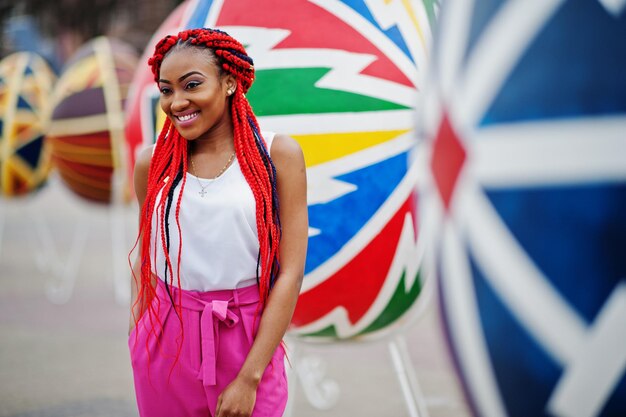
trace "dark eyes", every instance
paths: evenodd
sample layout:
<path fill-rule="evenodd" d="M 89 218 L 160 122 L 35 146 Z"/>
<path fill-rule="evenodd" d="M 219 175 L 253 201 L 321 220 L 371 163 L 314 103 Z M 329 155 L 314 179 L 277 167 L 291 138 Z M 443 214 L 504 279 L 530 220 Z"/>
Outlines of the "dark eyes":
<path fill-rule="evenodd" d="M 202 83 L 198 81 L 188 81 L 183 87 L 187 90 L 191 90 L 197 87 Z M 163 95 L 167 95 L 171 93 L 172 89 L 168 87 L 161 87 L 159 92 Z"/>
<path fill-rule="evenodd" d="M 200 82 L 196 81 L 189 81 L 185 86 L 186 89 L 191 89 L 195 88 L 201 84 Z"/>

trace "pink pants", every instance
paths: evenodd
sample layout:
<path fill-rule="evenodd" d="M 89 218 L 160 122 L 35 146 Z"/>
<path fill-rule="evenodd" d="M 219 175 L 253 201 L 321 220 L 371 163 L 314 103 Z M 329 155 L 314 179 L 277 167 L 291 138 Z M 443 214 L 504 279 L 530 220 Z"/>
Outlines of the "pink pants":
<path fill-rule="evenodd" d="M 139 414 L 143 417 L 209 417 L 215 415 L 218 396 L 237 375 L 251 347 L 254 331 L 254 317 L 259 299 L 258 289 L 256 285 L 239 289 L 202 292 L 180 290 L 169 287 L 173 298 L 178 304 L 178 296 L 182 295 L 182 322 L 184 334 L 180 345 L 180 321 L 165 289 L 164 283 L 159 278 L 156 298 L 152 301 L 157 315 L 145 313 L 129 336 L 129 342 Z M 279 345 L 266 369 L 258 388 L 253 417 L 281 417 L 287 402 L 287 384 L 284 367 L 284 349 Z M 178 363 L 173 364 L 180 346 Z"/>

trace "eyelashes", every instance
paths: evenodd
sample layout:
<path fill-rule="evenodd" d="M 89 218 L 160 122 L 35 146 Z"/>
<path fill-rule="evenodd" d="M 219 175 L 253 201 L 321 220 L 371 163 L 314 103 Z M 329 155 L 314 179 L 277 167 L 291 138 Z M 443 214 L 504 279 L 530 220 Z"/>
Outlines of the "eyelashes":
<path fill-rule="evenodd" d="M 189 81 L 184 85 L 184 89 L 187 90 L 192 90 L 196 88 L 202 84 L 202 82 L 198 81 Z M 169 87 L 161 87 L 159 90 L 162 96 L 163 95 L 167 95 L 171 93 L 172 89 Z"/>
<path fill-rule="evenodd" d="M 188 89 L 193 89 L 197 87 L 202 83 L 198 81 L 190 81 L 185 85 L 185 89 L 190 90 Z"/>

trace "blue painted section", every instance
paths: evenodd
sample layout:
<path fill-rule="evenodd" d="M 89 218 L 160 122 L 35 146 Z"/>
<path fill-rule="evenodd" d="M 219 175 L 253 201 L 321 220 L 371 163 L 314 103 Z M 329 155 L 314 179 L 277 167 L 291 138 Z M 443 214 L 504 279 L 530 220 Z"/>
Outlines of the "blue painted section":
<path fill-rule="evenodd" d="M 569 0 L 561 7 L 530 44 L 482 120 L 481 125 L 530 120 L 620 114 L 626 113 L 626 35 L 626 12 L 617 17 L 611 14 L 596 0 Z"/>
<path fill-rule="evenodd" d="M 470 255 L 470 262 L 475 293 L 481 325 L 494 374 L 508 417 L 550 417 L 545 408 L 553 389 L 561 375 L 561 369 L 518 321 L 508 308 L 494 292 L 479 269 Z"/>
<path fill-rule="evenodd" d="M 605 405 L 600 414 L 600 417 L 621 417 L 626 415 L 626 377 L 623 376 L 620 382 L 614 390 Z"/>
<path fill-rule="evenodd" d="M 356 185 L 356 190 L 332 201 L 324 204 L 309 205 L 309 226 L 321 230 L 321 234 L 309 238 L 305 273 L 309 273 L 333 256 L 361 230 L 388 198 L 406 174 L 407 170 L 407 153 L 402 153 L 393 157 L 338 177 L 335 179 Z"/>
<path fill-rule="evenodd" d="M 44 136 L 40 136 L 21 147 L 14 152 L 21 157 L 33 170 L 37 168 L 41 153 L 43 144 Z"/>
<path fill-rule="evenodd" d="M 467 249 L 471 269 L 473 288 L 480 321 L 481 331 L 480 337 L 484 337 L 490 362 L 496 382 L 499 396 L 505 408 L 507 417 L 552 417 L 547 411 L 547 405 L 557 386 L 564 374 L 565 369 L 555 361 L 539 340 L 530 333 L 490 285 L 485 276 L 488 272 L 482 269 L 474 259 L 471 248 Z M 598 417 L 621 417 L 625 415 L 626 407 L 626 374 L 622 374 L 610 393 Z M 448 341 L 454 354 L 454 363 L 458 374 L 465 382 L 464 388 L 473 406 L 472 389 L 458 350 L 456 335 L 447 327 L 446 332 Z M 577 277 L 571 277 L 570 287 L 576 287 L 579 294 L 596 294 L 593 290 L 594 283 L 591 279 L 584 288 L 579 288 Z M 449 322 L 448 311 L 455 308 L 444 298 L 440 301 L 444 311 L 442 315 L 445 322 Z M 552 240 L 546 246 L 559 247 Z M 474 415 L 481 416 L 478 411 L 474 408 Z M 594 279 L 602 281 L 602 277 L 597 275 Z M 605 304 L 606 298 L 599 303 Z M 444 279 L 453 279 L 453 277 L 444 277 Z M 582 257 L 587 252 L 581 251 Z"/>
<path fill-rule="evenodd" d="M 17 104 L 17 108 L 22 110 L 26 110 L 33 111 L 32 107 L 29 102 L 25 100 L 22 96 L 18 96 Z"/>
<path fill-rule="evenodd" d="M 205 27 L 205 23 L 209 13 L 211 7 L 213 3 L 213 0 L 199 0 L 194 10 L 191 15 L 189 22 L 185 23 L 184 26 L 186 28 L 198 28 Z"/>
<path fill-rule="evenodd" d="M 614 180 L 602 182 L 583 181 L 574 184 L 514 187 L 483 190 L 497 214 L 521 249 L 541 272 L 547 282 L 590 329 L 597 323 L 598 316 L 617 287 L 626 283 L 626 182 Z M 626 107 L 626 10 L 614 16 L 598 0 L 566 0 L 547 20 L 524 50 L 479 123 L 481 127 L 509 124 L 513 131 L 516 122 L 593 119 L 600 122 L 604 116 L 625 116 Z M 492 272 L 474 259 L 471 246 L 467 248 L 481 327 L 481 336 L 485 338 L 490 367 L 496 379 L 498 392 L 492 393 L 505 405 L 507 417 L 548 416 L 547 405 L 566 370 L 518 318 L 504 299 L 500 298 L 485 278 Z M 472 55 L 482 32 L 496 19 L 503 2 L 496 0 L 476 0 L 470 19 L 467 56 Z M 626 370 L 622 370 L 597 417 L 626 417 Z M 460 348 L 452 330 L 448 329 L 455 353 Z M 496 257 L 508 248 L 493 247 L 489 256 Z M 461 357 L 456 357 L 465 374 L 470 371 Z M 471 396 L 472 386 L 466 385 L 470 375 L 460 374 Z M 444 307 L 451 312 L 456 307 L 444 299 Z M 599 126 L 590 142 L 604 134 Z M 602 382 L 589 377 L 588 386 Z M 626 341 L 606 341 L 621 347 Z M 459 279 L 454 276 L 442 276 L 443 280 Z M 507 33 L 502 33 L 502 41 L 506 42 Z M 555 327 L 554 332 L 557 337 L 561 329 Z M 586 343 L 593 333 L 584 335 Z M 579 395 L 586 395 L 584 386 Z M 591 358 L 599 362 L 603 357 Z"/>
<path fill-rule="evenodd" d="M 363 0 L 339 0 L 343 3 L 358 13 L 371 23 L 400 49 L 411 61 L 415 63 L 415 59 L 411 54 L 409 49 L 400 31 L 396 25 L 395 25 L 384 31 L 377 21 L 371 13 L 369 9 Z"/>
<path fill-rule="evenodd" d="M 622 214 L 626 208 L 626 185 L 618 184 L 554 189 L 497 191 L 489 193 L 490 199 L 514 236 L 566 302 L 587 321 L 587 325 L 593 326 L 598 313 L 617 286 L 626 279 L 626 258 L 622 255 L 626 244 L 626 218 Z M 482 334 L 484 338 L 501 399 L 509 417 L 551 416 L 545 409 L 565 369 L 553 360 L 550 354 L 519 320 L 492 288 L 485 277 L 488 273 L 475 261 L 470 247 L 467 252 L 471 267 L 473 287 L 479 312 Z M 626 373 L 622 373 L 609 395 L 599 417 L 614 417 L 626 415 Z M 455 344 L 454 333 L 449 341 Z M 460 373 L 467 384 L 467 376 Z M 455 309 L 450 304 L 445 309 Z"/>
<path fill-rule="evenodd" d="M 546 276 L 558 291 L 588 323 L 592 322 L 610 294 L 619 282 L 626 279 L 626 257 L 623 252 L 626 247 L 626 184 L 597 184 L 566 187 L 549 187 L 534 189 L 516 189 L 493 191 L 487 193 L 491 202 L 513 235 L 528 255 Z"/>

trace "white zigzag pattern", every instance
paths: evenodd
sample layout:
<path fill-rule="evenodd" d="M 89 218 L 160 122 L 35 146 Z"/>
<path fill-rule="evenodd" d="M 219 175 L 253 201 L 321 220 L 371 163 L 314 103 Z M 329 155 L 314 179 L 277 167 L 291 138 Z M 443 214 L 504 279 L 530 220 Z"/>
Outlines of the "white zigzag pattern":
<path fill-rule="evenodd" d="M 400 32 L 417 64 L 417 68 L 424 68 L 427 63 L 426 46 L 431 44 L 431 29 L 429 25 L 428 18 L 422 1 L 398 0 L 384 1 L 386 0 L 364 0 L 370 11 L 384 31 L 396 24 Z M 416 28 L 410 18 L 409 13 L 413 13 L 420 24 L 420 31 Z M 425 45 L 412 41 L 415 39 L 419 39 L 421 33 Z"/>
<path fill-rule="evenodd" d="M 273 29 L 236 26 L 221 27 L 246 45 L 250 55 L 255 57 L 255 65 L 256 69 L 285 68 L 332 67 L 330 71 L 316 83 L 316 87 L 345 91 L 372 96 L 410 106 L 414 90 L 391 82 L 359 74 L 366 67 L 376 58 L 370 55 L 352 53 L 344 51 L 324 49 L 273 49 L 278 44 L 290 35 L 290 31 L 283 29 Z M 333 163 L 324 167 L 315 167 L 308 170 L 309 192 L 308 199 L 309 205 L 327 203 L 356 190 L 357 186 L 332 178 L 356 167 L 352 164 L 346 164 L 342 157 L 341 164 Z M 381 152 L 379 148 L 375 156 L 377 160 L 390 156 L 389 151 Z M 359 154 L 358 158 L 349 155 L 350 160 L 363 160 L 363 156 Z M 310 230 L 310 236 L 321 233 L 318 229 Z M 406 149 L 404 140 L 399 147 Z M 307 120 L 311 123 L 317 122 L 314 118 Z M 411 122 L 410 118 L 406 118 L 408 127 Z M 340 169 L 328 169 L 333 166 Z M 265 130 L 269 127 L 264 125 Z"/>
<path fill-rule="evenodd" d="M 289 30 L 277 28 L 264 28 L 233 26 L 225 26 L 224 29 L 248 46 L 249 55 L 255 57 L 255 68 L 260 69 L 291 68 L 308 68 L 317 67 L 330 69 L 314 86 L 348 92 L 376 98 L 409 107 L 414 105 L 415 89 L 390 81 L 362 74 L 360 72 L 377 59 L 377 56 L 334 49 L 295 48 L 279 49 L 273 49 L 277 44 L 290 35 Z"/>
<path fill-rule="evenodd" d="M 405 218 L 393 261 L 386 277 L 382 288 L 375 301 L 364 316 L 356 323 L 351 323 L 346 308 L 339 305 L 326 315 L 307 326 L 300 327 L 293 332 L 300 335 L 318 332 L 330 326 L 334 326 L 338 337 L 342 339 L 348 338 L 356 335 L 368 327 L 380 314 L 384 310 L 397 287 L 404 272 L 405 284 L 404 288 L 405 292 L 409 291 L 415 283 L 424 252 L 423 247 L 415 237 L 412 214 L 407 213 Z"/>
<path fill-rule="evenodd" d="M 367 19 L 354 10 L 349 6 L 338 0 L 309 0 L 313 3 L 334 15 L 356 30 L 373 43 L 379 49 L 387 54 L 408 79 L 412 81 L 418 85 L 420 75 L 415 64 L 390 39 L 376 27 L 370 23 Z M 418 41 L 419 36 L 415 29 L 409 30 L 405 19 L 402 23 L 404 29 L 411 35 L 403 37 L 413 55 L 416 58 L 419 68 L 423 68 L 423 61 L 425 57 L 425 50 L 426 45 L 420 45 Z M 387 11 L 383 9 L 385 23 L 391 19 L 388 15 Z M 402 11 L 400 15 L 406 17 L 406 11 Z M 372 9 L 372 5 L 368 5 L 368 8 Z M 373 15 L 376 11 L 371 10 Z"/>

